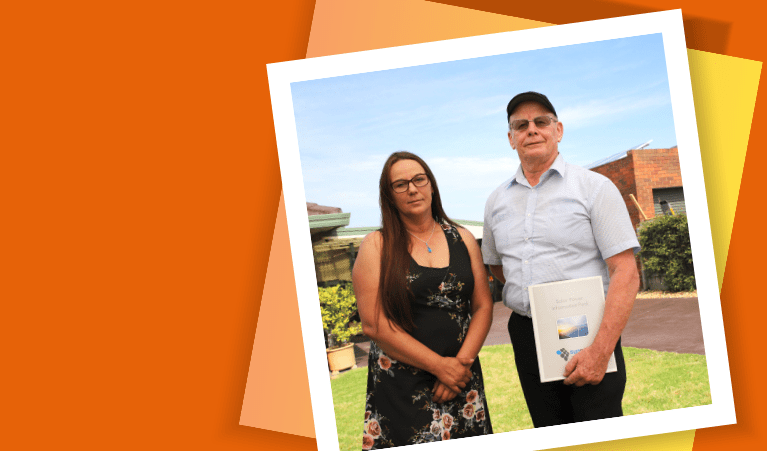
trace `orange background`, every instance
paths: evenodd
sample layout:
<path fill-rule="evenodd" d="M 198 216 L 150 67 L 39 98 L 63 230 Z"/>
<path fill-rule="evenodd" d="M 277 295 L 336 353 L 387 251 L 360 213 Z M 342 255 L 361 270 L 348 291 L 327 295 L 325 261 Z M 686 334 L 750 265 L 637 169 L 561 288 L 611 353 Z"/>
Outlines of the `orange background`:
<path fill-rule="evenodd" d="M 0 19 L 3 47 L 2 143 L 3 267 L 0 289 L 3 347 L 2 448 L 213 449 L 255 449 L 300 450 L 316 448 L 313 439 L 238 425 L 279 199 L 280 181 L 265 64 L 305 57 L 315 2 L 307 0 L 283 0 L 272 6 L 254 6 L 254 1 L 207 4 L 183 2 L 70 2 L 4 7 Z M 757 253 L 762 233 L 760 174 L 766 146 L 764 101 L 757 100 L 722 293 L 722 304 L 738 421 L 737 425 L 697 430 L 693 451 L 761 447 L 765 396 L 759 383 L 764 370 L 760 324 L 765 312 L 760 285 L 763 264 Z M 672 4 L 660 0 L 625 2 L 551 0 L 544 3 L 488 0 L 440 2 L 551 23 L 566 23 L 682 7 L 689 48 L 765 62 L 763 7 L 685 0 Z M 279 363 L 264 362 L 263 369 L 279 375 Z"/>

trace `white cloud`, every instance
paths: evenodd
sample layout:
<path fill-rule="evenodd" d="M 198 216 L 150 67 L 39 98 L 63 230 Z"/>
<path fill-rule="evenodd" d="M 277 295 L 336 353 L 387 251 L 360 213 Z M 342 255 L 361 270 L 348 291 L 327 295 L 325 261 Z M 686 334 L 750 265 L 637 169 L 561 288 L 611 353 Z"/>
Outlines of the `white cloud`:
<path fill-rule="evenodd" d="M 606 116 L 615 117 L 627 113 L 670 105 L 670 101 L 667 95 L 656 94 L 651 96 L 635 95 L 622 95 L 610 98 L 600 99 L 593 100 L 573 106 L 565 107 L 560 110 L 558 114 L 560 119 L 567 128 L 580 128 L 594 125 L 597 120 Z"/>

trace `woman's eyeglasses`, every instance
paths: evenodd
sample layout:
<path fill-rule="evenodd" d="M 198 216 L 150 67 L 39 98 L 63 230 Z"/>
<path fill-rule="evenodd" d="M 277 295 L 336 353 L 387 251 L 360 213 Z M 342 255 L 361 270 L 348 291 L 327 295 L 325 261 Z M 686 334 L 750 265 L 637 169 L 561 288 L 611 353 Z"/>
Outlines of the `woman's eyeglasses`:
<path fill-rule="evenodd" d="M 411 182 L 416 187 L 421 187 L 426 186 L 429 182 L 429 177 L 425 174 L 421 173 L 416 175 L 410 180 L 397 180 L 390 185 L 395 193 L 402 193 L 407 191 Z"/>

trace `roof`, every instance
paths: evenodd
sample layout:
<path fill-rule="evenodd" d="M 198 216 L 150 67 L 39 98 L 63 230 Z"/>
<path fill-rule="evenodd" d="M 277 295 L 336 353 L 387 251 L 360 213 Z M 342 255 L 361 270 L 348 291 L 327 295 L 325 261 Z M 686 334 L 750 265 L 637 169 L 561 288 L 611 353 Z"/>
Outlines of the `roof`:
<path fill-rule="evenodd" d="M 314 234 L 322 232 L 326 232 L 341 227 L 349 225 L 351 213 L 337 213 L 333 214 L 317 214 L 308 216 L 311 233 Z"/>
<path fill-rule="evenodd" d="M 379 227 L 358 227 L 346 228 L 346 227 L 338 230 L 336 234 L 340 237 L 348 238 L 357 237 L 363 237 L 370 233 L 379 229 Z"/>
<path fill-rule="evenodd" d="M 592 169 L 612 162 L 623 158 L 627 156 L 628 151 L 624 151 L 615 154 L 603 159 L 599 160 L 583 167 L 587 169 Z M 628 150 L 638 150 L 647 148 L 653 140 L 651 139 L 644 143 L 634 147 Z"/>
<path fill-rule="evenodd" d="M 474 237 L 478 240 L 482 239 L 483 235 L 483 229 L 484 223 L 480 221 L 462 220 L 457 219 L 453 220 L 471 232 Z"/>
<path fill-rule="evenodd" d="M 325 206 L 314 203 L 307 202 L 306 204 L 307 208 L 307 212 L 309 216 L 318 215 L 324 215 L 329 214 L 342 213 L 342 209 L 338 207 Z"/>
<path fill-rule="evenodd" d="M 341 228 L 336 231 L 339 238 L 346 238 L 363 237 L 370 233 L 379 229 L 380 227 L 375 226 L 371 227 L 363 227 Z M 483 230 L 483 222 L 479 221 L 465 220 L 458 219 L 454 221 L 470 231 L 476 239 L 481 239 Z"/>
<path fill-rule="evenodd" d="M 618 160 L 623 158 L 627 156 L 627 150 L 622 152 L 618 153 L 597 161 L 585 166 L 586 169 L 592 169 Z"/>

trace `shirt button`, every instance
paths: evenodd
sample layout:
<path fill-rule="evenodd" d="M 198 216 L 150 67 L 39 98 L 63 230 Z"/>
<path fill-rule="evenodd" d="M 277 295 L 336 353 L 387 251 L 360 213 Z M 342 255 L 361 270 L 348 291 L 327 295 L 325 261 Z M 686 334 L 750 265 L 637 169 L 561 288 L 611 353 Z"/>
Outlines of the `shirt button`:
<path fill-rule="evenodd" d="M 524 264 L 528 264 L 528 261 L 526 260 L 525 259 Z"/>
<path fill-rule="evenodd" d="M 530 213 L 529 212 L 527 215 L 528 217 L 532 215 Z"/>
<path fill-rule="evenodd" d="M 527 237 L 526 236 L 524 240 L 527 241 L 530 239 Z"/>

